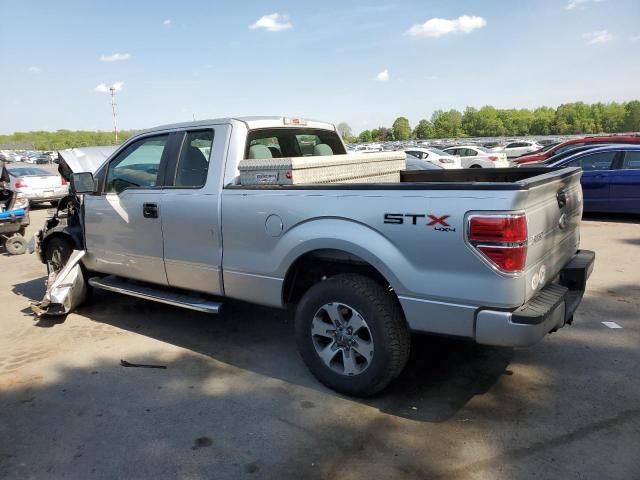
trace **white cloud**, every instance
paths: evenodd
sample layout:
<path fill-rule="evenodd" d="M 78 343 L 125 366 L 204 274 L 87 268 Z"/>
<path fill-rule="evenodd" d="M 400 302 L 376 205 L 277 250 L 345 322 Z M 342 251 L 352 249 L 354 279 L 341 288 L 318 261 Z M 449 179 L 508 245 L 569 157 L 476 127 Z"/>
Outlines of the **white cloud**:
<path fill-rule="evenodd" d="M 166 19 L 161 23 L 165 26 L 171 26 L 172 22 L 171 19 Z"/>
<path fill-rule="evenodd" d="M 253 24 L 248 27 L 251 29 L 256 29 L 263 28 L 271 32 L 276 32 L 292 28 L 292 24 L 289 20 L 288 16 L 277 13 L 272 13 L 274 14 L 265 15 L 259 19 Z"/>
<path fill-rule="evenodd" d="M 605 29 L 606 30 L 601 30 L 583 34 L 583 36 L 587 41 L 587 45 L 604 44 L 609 42 L 613 39 L 613 35 L 609 31 Z"/>
<path fill-rule="evenodd" d="M 384 69 L 384 70 L 377 74 L 376 78 L 378 81 L 382 81 L 384 82 L 389 81 L 390 77 L 390 74 L 388 69 Z"/>
<path fill-rule="evenodd" d="M 484 28 L 487 24 L 486 20 L 482 17 L 476 16 L 463 15 L 455 19 L 432 18 L 421 24 L 413 25 L 406 33 L 409 35 L 417 37 L 438 37 L 446 34 L 460 32 L 465 33 L 469 33 L 477 29 Z"/>
<path fill-rule="evenodd" d="M 573 10 L 577 8 L 582 5 L 584 5 L 590 3 L 598 3 L 602 1 L 603 0 L 569 0 L 566 6 L 565 7 L 566 10 Z"/>
<path fill-rule="evenodd" d="M 113 87 L 116 92 L 121 92 L 123 87 L 124 83 L 125 82 L 116 82 L 110 86 L 107 85 L 103 83 L 100 84 L 95 87 L 95 91 L 103 93 L 110 93 L 110 88 Z"/>
<path fill-rule="evenodd" d="M 111 62 L 122 61 L 130 59 L 131 55 L 128 53 L 115 53 L 111 55 L 104 55 L 100 56 L 99 60 L 105 62 Z"/>
<path fill-rule="evenodd" d="M 31 66 L 26 70 L 30 73 L 34 73 L 36 74 L 41 73 L 42 69 L 36 66 Z"/>

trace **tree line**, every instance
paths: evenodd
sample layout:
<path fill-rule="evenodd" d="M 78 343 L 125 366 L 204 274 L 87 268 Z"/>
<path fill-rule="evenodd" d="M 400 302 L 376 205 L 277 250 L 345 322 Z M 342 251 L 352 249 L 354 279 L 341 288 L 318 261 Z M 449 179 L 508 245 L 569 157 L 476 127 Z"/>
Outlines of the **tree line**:
<path fill-rule="evenodd" d="M 448 111 L 438 110 L 434 111 L 430 120 L 422 119 L 413 129 L 406 117 L 397 117 L 391 128 L 383 127 L 362 131 L 358 136 L 354 136 L 349 126 L 344 122 L 338 125 L 338 131 L 348 143 L 363 142 L 439 138 L 559 135 L 633 132 L 640 131 L 640 101 L 619 102 L 587 104 L 583 102 L 563 104 L 556 108 L 540 107 L 533 110 L 523 109 L 500 109 L 490 106 L 485 106 L 479 109 L 468 107 L 463 112 L 453 109 Z"/>
<path fill-rule="evenodd" d="M 13 149 L 28 149 L 47 151 L 59 150 L 78 147 L 94 146 L 115 145 L 115 137 L 113 132 L 96 131 L 80 131 L 58 130 L 53 132 L 43 131 L 19 132 L 8 135 L 0 135 L 0 148 Z M 122 142 L 134 134 L 137 130 L 125 130 L 118 132 L 118 143 Z"/>
<path fill-rule="evenodd" d="M 430 119 L 421 119 L 413 129 L 406 117 L 397 117 L 391 128 L 383 127 L 363 131 L 357 136 L 353 135 L 351 128 L 345 122 L 338 124 L 338 131 L 348 143 L 362 142 L 440 138 L 583 134 L 633 132 L 640 132 L 640 100 L 619 103 L 615 102 L 587 104 L 583 102 L 563 104 L 556 108 L 540 107 L 533 110 L 523 109 L 497 109 L 491 106 L 485 106 L 479 109 L 468 107 L 463 112 L 453 109 L 447 111 L 435 110 Z M 54 132 L 41 131 L 19 132 L 8 135 L 0 135 L 0 148 L 11 149 L 58 150 L 67 148 L 115 144 L 114 132 L 58 130 Z M 120 143 L 134 134 L 137 130 L 126 130 L 118 133 Z"/>

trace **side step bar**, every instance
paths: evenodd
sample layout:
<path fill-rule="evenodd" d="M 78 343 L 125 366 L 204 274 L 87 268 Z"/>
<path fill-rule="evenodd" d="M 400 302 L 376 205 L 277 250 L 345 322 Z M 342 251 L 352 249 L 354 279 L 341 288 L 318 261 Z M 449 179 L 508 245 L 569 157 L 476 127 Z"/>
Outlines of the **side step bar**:
<path fill-rule="evenodd" d="M 109 276 L 105 277 L 93 277 L 88 280 L 89 284 L 95 288 L 127 295 L 139 298 L 211 314 L 218 314 L 222 308 L 222 303 L 170 291 L 160 287 L 150 286 L 125 280 L 115 276 Z"/>

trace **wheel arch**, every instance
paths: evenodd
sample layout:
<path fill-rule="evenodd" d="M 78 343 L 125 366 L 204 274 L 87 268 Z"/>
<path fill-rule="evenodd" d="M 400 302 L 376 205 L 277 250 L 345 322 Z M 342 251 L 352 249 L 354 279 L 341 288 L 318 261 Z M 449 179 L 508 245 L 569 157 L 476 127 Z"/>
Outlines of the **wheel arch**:
<path fill-rule="evenodd" d="M 362 255 L 358 248 L 350 248 L 346 245 L 340 248 L 314 248 L 299 254 L 287 269 L 282 286 L 282 305 L 296 304 L 313 285 L 327 278 L 343 273 L 357 273 L 371 278 L 384 287 L 389 287 L 395 291 L 399 281 L 387 266 L 371 253 Z M 394 297 L 398 297 L 394 292 Z"/>

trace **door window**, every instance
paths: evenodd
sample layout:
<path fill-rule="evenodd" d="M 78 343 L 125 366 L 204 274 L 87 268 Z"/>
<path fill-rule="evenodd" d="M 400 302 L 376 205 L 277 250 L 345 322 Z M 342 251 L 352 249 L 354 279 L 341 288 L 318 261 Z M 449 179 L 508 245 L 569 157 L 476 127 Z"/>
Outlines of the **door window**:
<path fill-rule="evenodd" d="M 168 143 L 169 135 L 163 135 L 141 139 L 133 143 L 124 149 L 109 165 L 104 193 L 119 193 L 128 188 L 148 188 L 158 186 L 158 180 L 161 162 Z"/>
<path fill-rule="evenodd" d="M 179 187 L 187 187 L 196 188 L 203 187 L 206 181 L 213 141 L 214 134 L 213 130 L 187 132 L 184 138 L 176 171 L 174 186 Z"/>
<path fill-rule="evenodd" d="M 477 156 L 478 154 L 475 150 L 469 149 L 462 149 L 461 155 L 464 156 Z"/>
<path fill-rule="evenodd" d="M 580 166 L 584 171 L 597 170 L 606 170 L 610 169 L 617 152 L 613 151 L 608 152 L 601 152 L 589 155 L 577 160 L 570 162 L 570 166 Z"/>
<path fill-rule="evenodd" d="M 629 151 L 625 153 L 625 157 L 622 168 L 625 169 L 640 169 L 640 151 Z"/>

